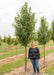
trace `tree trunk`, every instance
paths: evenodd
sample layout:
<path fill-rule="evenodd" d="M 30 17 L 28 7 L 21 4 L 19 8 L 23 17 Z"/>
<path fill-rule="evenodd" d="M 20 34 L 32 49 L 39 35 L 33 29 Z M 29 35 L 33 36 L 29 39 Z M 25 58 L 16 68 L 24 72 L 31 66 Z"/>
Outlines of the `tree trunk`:
<path fill-rule="evenodd" d="M 44 45 L 44 68 L 45 66 L 45 43 Z"/>
<path fill-rule="evenodd" d="M 25 73 L 27 70 L 27 46 L 25 46 Z"/>
<path fill-rule="evenodd" d="M 17 45 L 16 47 L 16 58 L 17 56 Z"/>

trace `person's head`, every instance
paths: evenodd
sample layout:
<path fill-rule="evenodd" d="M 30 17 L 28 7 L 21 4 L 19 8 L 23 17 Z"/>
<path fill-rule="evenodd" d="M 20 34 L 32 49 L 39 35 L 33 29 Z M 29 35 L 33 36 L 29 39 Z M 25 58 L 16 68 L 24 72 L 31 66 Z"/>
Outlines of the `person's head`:
<path fill-rule="evenodd" d="M 32 42 L 31 46 L 34 47 L 35 47 L 36 43 L 35 45 L 35 41 L 32 41 Z"/>

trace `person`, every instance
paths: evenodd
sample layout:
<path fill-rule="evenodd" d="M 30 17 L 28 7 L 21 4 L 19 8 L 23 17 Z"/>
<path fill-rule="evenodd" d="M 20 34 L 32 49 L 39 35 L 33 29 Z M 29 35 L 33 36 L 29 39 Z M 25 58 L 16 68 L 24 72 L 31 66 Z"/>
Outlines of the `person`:
<path fill-rule="evenodd" d="M 40 75 L 39 67 L 38 63 L 40 59 L 40 52 L 38 47 L 36 47 L 35 42 L 36 41 L 33 41 L 30 48 L 29 49 L 28 55 L 28 59 L 30 59 L 31 63 L 32 63 L 34 72 L 34 75 L 36 74 L 36 70 L 37 68 L 38 75 Z"/>

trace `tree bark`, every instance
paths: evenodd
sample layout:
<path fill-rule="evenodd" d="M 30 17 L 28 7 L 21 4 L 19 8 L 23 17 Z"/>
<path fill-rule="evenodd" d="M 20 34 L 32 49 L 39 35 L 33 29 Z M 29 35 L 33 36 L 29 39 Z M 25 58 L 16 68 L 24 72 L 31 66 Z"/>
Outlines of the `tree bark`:
<path fill-rule="evenodd" d="M 27 70 L 27 46 L 25 46 L 25 73 Z"/>
<path fill-rule="evenodd" d="M 45 43 L 44 45 L 44 68 L 45 66 Z"/>

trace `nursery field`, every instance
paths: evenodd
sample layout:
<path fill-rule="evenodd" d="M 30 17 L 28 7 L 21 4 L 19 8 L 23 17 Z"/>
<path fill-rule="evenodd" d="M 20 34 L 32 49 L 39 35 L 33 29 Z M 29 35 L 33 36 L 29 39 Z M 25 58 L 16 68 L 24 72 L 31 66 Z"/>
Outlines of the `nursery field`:
<path fill-rule="evenodd" d="M 0 75 L 19 75 L 18 72 L 21 71 L 20 73 L 21 73 L 21 75 L 23 75 L 23 73 L 21 73 L 23 71 L 23 68 L 25 63 L 25 48 L 19 44 L 19 45 L 16 46 L 13 46 L 13 45 L 8 46 L 6 43 L 2 43 L 2 45 L 0 46 Z M 46 46 L 45 46 L 45 54 L 47 56 L 51 54 L 54 53 L 54 42 L 53 41 L 50 41 L 46 44 Z M 39 45 L 38 42 L 36 42 L 36 46 L 39 47 L 39 50 L 40 50 L 40 56 L 41 58 L 39 63 L 41 63 L 41 60 L 42 59 L 44 54 L 43 54 L 43 45 Z M 48 73 L 48 72 L 51 72 L 54 73 L 53 69 L 54 69 L 54 62 L 52 66 L 50 66 L 50 68 L 48 68 L 44 71 Z M 28 45 L 28 47 L 27 47 L 27 55 L 28 55 L 28 51 L 31 45 L 31 43 Z M 30 61 L 29 62 L 27 57 L 27 62 L 28 62 L 28 64 L 30 64 Z M 16 71 L 15 72 L 12 71 L 16 69 Z M 19 70 L 17 71 L 17 69 Z M 49 63 L 51 64 L 50 62 Z M 22 71 L 21 70 L 22 69 Z M 54 56 L 53 56 L 54 57 Z M 53 59 L 54 60 L 54 59 Z M 51 60 L 52 61 L 52 60 Z M 12 72 L 12 73 L 11 73 Z M 14 74 L 13 74 L 14 73 Z"/>

